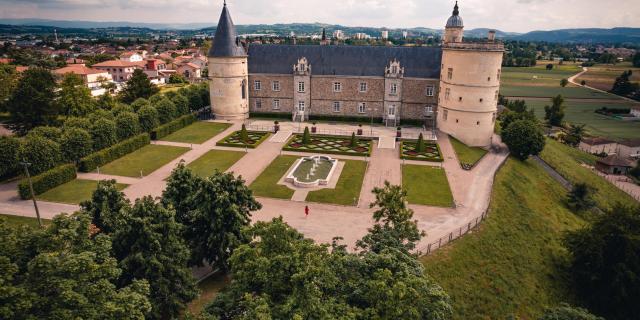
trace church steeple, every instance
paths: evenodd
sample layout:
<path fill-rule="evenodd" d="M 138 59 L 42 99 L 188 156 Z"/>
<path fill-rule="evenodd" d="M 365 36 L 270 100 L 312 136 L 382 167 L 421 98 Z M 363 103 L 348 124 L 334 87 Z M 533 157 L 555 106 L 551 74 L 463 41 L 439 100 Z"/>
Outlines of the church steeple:
<path fill-rule="evenodd" d="M 211 57 L 231 57 L 246 56 L 246 52 L 242 46 L 235 27 L 228 10 L 225 0 L 224 3 L 222 12 L 217 26 L 213 45 L 209 51 L 208 56 Z"/>

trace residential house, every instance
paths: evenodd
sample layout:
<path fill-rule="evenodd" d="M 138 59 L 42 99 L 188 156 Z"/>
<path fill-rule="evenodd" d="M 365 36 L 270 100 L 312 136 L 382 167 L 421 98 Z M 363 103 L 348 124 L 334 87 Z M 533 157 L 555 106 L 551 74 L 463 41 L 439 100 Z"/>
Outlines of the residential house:
<path fill-rule="evenodd" d="M 636 140 L 631 140 L 623 141 L 618 144 L 618 150 L 617 154 L 622 157 L 627 158 L 631 158 L 640 159 L 640 139 L 634 139 Z"/>
<path fill-rule="evenodd" d="M 183 75 L 188 81 L 193 82 L 198 80 L 201 78 L 201 74 L 202 68 L 195 64 L 194 63 L 188 62 L 189 63 L 181 64 L 179 65 L 176 70 L 179 74 Z"/>
<path fill-rule="evenodd" d="M 595 165 L 596 169 L 602 172 L 607 174 L 620 175 L 626 175 L 633 166 L 632 161 L 617 155 L 610 155 L 605 158 L 597 160 Z"/>
<path fill-rule="evenodd" d="M 609 155 L 617 153 L 618 145 L 616 142 L 605 138 L 596 137 L 594 138 L 583 138 L 578 147 L 578 149 L 591 154 L 596 154 L 605 153 Z"/>
<path fill-rule="evenodd" d="M 163 60 L 157 59 L 146 59 L 145 61 L 146 63 L 144 71 L 153 83 L 158 84 L 163 84 L 167 83 L 171 74 L 175 74 L 177 72 L 174 70 L 167 69 L 167 64 Z"/>
<path fill-rule="evenodd" d="M 120 55 L 120 60 L 128 62 L 140 62 L 144 60 L 144 59 L 143 55 L 137 52 L 133 51 L 128 51 L 130 52 L 126 52 Z"/>
<path fill-rule="evenodd" d="M 93 65 L 93 68 L 101 70 L 106 71 L 110 74 L 115 82 L 125 82 L 129 80 L 136 69 L 144 70 L 145 66 L 145 61 L 131 62 L 120 60 L 111 60 L 109 61 L 102 62 Z"/>
<path fill-rule="evenodd" d="M 105 89 L 103 89 L 101 85 L 103 81 L 113 82 L 112 77 L 107 71 L 88 67 L 83 64 L 72 64 L 62 68 L 53 71 L 56 76 L 60 78 L 67 74 L 71 73 L 78 75 L 82 78 L 84 82 L 91 91 L 92 96 L 97 96 L 101 95 L 105 93 Z"/>

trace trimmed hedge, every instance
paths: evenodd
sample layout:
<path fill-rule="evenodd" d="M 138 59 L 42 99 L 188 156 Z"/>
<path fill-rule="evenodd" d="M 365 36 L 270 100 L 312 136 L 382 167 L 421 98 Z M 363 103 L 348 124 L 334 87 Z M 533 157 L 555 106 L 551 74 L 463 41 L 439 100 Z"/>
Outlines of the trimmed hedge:
<path fill-rule="evenodd" d="M 347 122 L 366 123 L 371 122 L 371 117 L 365 116 L 344 116 L 322 115 L 309 115 L 309 120 L 312 121 L 316 120 L 319 121 Z M 374 123 L 379 123 L 383 122 L 383 119 L 379 117 L 374 117 L 373 120 Z"/>
<path fill-rule="evenodd" d="M 374 139 L 358 137 L 358 140 L 363 141 L 368 141 L 368 152 L 350 152 L 344 151 L 326 150 L 322 150 L 300 149 L 289 147 L 298 134 L 293 134 L 285 144 L 282 150 L 284 151 L 301 152 L 321 154 L 345 155 L 352 156 L 370 156 L 372 151 Z M 351 136 L 325 135 L 318 135 L 312 134 L 311 137 L 314 138 L 320 138 L 324 137 L 329 138 L 338 138 L 351 139 Z"/>
<path fill-rule="evenodd" d="M 411 143 L 415 143 L 418 141 L 416 140 L 402 140 L 404 141 L 400 141 L 399 152 L 400 157 L 401 159 L 410 160 L 425 161 L 434 162 L 442 162 L 444 161 L 441 150 L 438 144 L 436 143 L 431 143 L 425 142 L 425 144 L 434 145 L 438 151 L 439 157 L 433 158 L 435 157 L 424 157 L 424 158 L 407 155 L 404 155 L 404 143 L 407 142 Z"/>
<path fill-rule="evenodd" d="M 291 113 L 283 112 L 250 112 L 250 118 L 260 118 L 275 119 L 290 120 L 292 119 L 292 115 Z"/>
<path fill-rule="evenodd" d="M 160 139 L 193 123 L 197 121 L 196 116 L 192 114 L 188 114 L 180 117 L 165 124 L 158 127 L 151 131 L 151 139 L 156 140 Z"/>
<path fill-rule="evenodd" d="M 241 131 L 235 131 L 230 134 L 223 139 L 216 143 L 216 146 L 234 147 L 239 148 L 245 148 L 254 149 L 256 148 L 269 137 L 271 136 L 271 133 L 267 131 L 262 131 L 248 130 L 248 133 L 257 133 L 264 134 L 262 137 L 253 144 L 240 144 L 224 142 L 228 139 L 236 134 L 240 132 Z"/>
<path fill-rule="evenodd" d="M 31 178 L 35 195 L 38 195 L 43 193 L 58 186 L 73 180 L 77 177 L 75 164 L 65 164 L 51 169 Z M 24 200 L 32 198 L 31 196 L 28 179 L 22 179 L 18 185 L 18 190 L 20 198 Z"/>
<path fill-rule="evenodd" d="M 123 141 L 105 149 L 93 153 L 81 159 L 79 165 L 79 171 L 84 172 L 90 172 L 94 170 L 99 166 L 106 164 L 141 148 L 150 143 L 150 136 L 145 133 Z"/>

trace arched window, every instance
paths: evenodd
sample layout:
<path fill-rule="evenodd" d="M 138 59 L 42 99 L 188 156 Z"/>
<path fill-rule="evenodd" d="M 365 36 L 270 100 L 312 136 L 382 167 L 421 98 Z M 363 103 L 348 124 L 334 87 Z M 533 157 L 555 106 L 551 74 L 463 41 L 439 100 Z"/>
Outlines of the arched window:
<path fill-rule="evenodd" d="M 246 99 L 246 82 L 244 79 L 241 84 L 241 93 L 242 99 Z"/>

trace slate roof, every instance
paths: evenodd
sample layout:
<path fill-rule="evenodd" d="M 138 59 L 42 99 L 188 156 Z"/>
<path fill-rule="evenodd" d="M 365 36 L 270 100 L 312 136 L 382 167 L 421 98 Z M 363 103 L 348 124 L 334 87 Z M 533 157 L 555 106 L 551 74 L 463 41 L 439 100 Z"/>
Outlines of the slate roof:
<path fill-rule="evenodd" d="M 294 65 L 300 57 L 306 57 L 311 67 L 311 75 L 374 76 L 384 76 L 385 69 L 393 59 L 397 59 L 405 70 L 404 77 L 429 78 L 439 78 L 441 63 L 441 47 L 403 47 L 328 45 L 324 46 L 312 45 L 256 45 L 250 44 L 248 51 L 249 73 L 276 74 L 292 74 Z"/>
<path fill-rule="evenodd" d="M 461 17 L 459 15 L 459 8 L 456 0 L 456 2 L 452 15 L 448 20 L 446 24 L 446 27 L 463 27 L 463 21 Z"/>
<path fill-rule="evenodd" d="M 239 40 L 237 32 L 225 3 L 216 29 L 213 44 L 209 51 L 208 56 L 213 57 L 229 57 L 246 56 L 246 53 Z"/>

